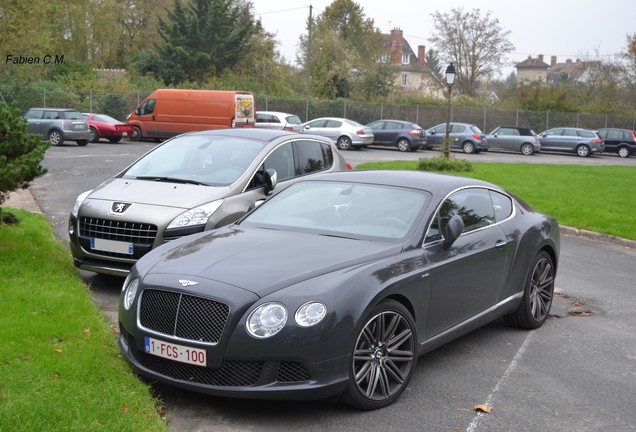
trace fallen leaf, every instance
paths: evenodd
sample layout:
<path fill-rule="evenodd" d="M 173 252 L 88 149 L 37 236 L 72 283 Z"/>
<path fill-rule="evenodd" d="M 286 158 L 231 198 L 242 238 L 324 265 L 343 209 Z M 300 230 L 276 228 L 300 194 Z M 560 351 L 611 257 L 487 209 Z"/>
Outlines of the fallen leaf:
<path fill-rule="evenodd" d="M 124 411 L 126 413 L 128 413 L 129 409 L 126 405 L 122 404 L 121 407 Z"/>
<path fill-rule="evenodd" d="M 55 352 L 59 353 L 63 353 L 63 350 L 59 349 L 55 349 Z"/>
<path fill-rule="evenodd" d="M 474 406 L 474 410 L 486 413 L 490 413 L 493 409 L 492 407 L 484 404 L 479 404 Z"/>
<path fill-rule="evenodd" d="M 59 378 L 59 372 L 58 374 L 57 372 L 53 374 L 53 378 L 54 380 L 58 380 Z"/>
<path fill-rule="evenodd" d="M 83 330 L 83 334 L 86 336 L 90 336 L 91 334 L 91 332 L 89 328 L 84 328 Z"/>

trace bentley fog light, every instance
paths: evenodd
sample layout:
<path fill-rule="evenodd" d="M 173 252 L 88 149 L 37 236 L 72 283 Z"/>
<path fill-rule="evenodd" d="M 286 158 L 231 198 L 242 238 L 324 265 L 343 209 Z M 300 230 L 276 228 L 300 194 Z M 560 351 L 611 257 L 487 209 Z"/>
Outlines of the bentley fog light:
<path fill-rule="evenodd" d="M 135 277 L 129 281 L 127 280 L 128 283 L 124 285 L 124 294 L 123 305 L 126 310 L 129 310 L 133 303 L 137 293 L 139 285 L 139 278 Z"/>
<path fill-rule="evenodd" d="M 265 303 L 251 312 L 246 321 L 246 327 L 249 334 L 254 337 L 259 338 L 265 338 L 270 337 L 278 333 L 284 326 L 287 320 L 287 310 L 281 303 Z"/>
<path fill-rule="evenodd" d="M 298 325 L 302 327 L 309 327 L 314 325 L 320 322 L 326 315 L 327 310 L 326 306 L 322 303 L 317 301 L 311 301 L 302 305 L 297 311 L 295 315 L 295 320 Z"/>

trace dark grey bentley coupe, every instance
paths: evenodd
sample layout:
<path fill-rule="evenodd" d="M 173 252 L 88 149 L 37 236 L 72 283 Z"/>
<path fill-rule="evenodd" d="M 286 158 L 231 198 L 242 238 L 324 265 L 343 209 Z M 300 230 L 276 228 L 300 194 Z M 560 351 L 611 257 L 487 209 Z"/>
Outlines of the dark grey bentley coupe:
<path fill-rule="evenodd" d="M 336 398 L 361 409 L 376 409 L 394 402 L 409 384 L 418 356 L 499 317 L 520 328 L 535 329 L 544 323 L 551 307 L 560 243 L 558 221 L 535 211 L 526 203 L 495 185 L 474 179 L 419 172 L 381 171 L 351 171 L 318 175 L 288 187 L 232 225 L 178 239 L 152 250 L 138 261 L 124 283 L 119 309 L 120 349 L 139 374 L 151 379 L 199 392 L 228 397 L 280 399 L 309 399 Z"/>

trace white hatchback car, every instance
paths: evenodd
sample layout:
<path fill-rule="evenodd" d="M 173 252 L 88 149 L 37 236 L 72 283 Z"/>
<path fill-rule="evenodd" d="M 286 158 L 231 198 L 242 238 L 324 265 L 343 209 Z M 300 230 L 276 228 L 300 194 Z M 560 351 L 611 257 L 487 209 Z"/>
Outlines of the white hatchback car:
<path fill-rule="evenodd" d="M 255 127 L 259 128 L 278 129 L 294 132 L 300 132 L 302 122 L 297 115 L 281 112 L 271 111 L 257 111 L 255 117 Z"/>

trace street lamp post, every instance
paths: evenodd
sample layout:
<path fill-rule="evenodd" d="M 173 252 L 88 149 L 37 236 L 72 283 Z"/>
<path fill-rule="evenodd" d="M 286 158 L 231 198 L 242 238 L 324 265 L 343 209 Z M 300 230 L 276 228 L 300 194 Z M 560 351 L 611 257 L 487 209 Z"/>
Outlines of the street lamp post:
<path fill-rule="evenodd" d="M 446 81 L 448 89 L 448 108 L 445 139 L 442 148 L 442 155 L 445 159 L 450 157 L 450 139 L 449 135 L 450 131 L 451 111 L 452 107 L 451 102 L 451 93 L 452 87 L 454 83 L 456 74 L 454 65 L 451 62 L 446 69 Z"/>

